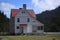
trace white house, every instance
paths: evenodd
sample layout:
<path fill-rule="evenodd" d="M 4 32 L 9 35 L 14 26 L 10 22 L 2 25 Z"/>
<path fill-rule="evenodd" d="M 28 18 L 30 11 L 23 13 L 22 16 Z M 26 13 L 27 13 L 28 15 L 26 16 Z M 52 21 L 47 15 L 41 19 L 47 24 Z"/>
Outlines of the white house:
<path fill-rule="evenodd" d="M 28 9 L 26 8 L 26 4 L 23 4 L 23 8 L 15 9 L 11 9 L 11 13 L 10 22 L 10 33 L 13 34 L 28 34 L 29 32 L 29 34 L 33 33 L 34 34 L 38 34 L 39 33 L 40 34 L 44 32 L 44 24 L 43 24 L 37 20 L 36 21 L 36 16 L 33 10 L 32 9 Z"/>

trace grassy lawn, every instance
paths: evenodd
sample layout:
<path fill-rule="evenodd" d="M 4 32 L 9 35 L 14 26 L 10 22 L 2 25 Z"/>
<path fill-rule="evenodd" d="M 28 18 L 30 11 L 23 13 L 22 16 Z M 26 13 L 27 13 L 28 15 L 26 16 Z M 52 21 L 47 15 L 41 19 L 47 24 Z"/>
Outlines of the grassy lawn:
<path fill-rule="evenodd" d="M 23 35 L 17 36 L 0 36 L 0 38 L 3 38 L 5 40 L 52 40 L 54 37 L 56 40 L 60 40 L 60 34 L 52 34 L 46 35 L 47 34 L 43 35 L 25 35 L 21 36 Z"/>

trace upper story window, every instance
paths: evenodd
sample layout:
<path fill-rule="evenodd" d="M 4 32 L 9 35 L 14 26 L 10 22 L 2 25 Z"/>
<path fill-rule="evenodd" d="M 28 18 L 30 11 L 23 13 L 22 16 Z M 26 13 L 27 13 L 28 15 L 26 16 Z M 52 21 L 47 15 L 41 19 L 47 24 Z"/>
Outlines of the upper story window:
<path fill-rule="evenodd" d="M 22 13 L 25 13 L 25 11 L 22 11 Z"/>
<path fill-rule="evenodd" d="M 31 19 L 27 18 L 27 22 L 30 22 L 30 20 Z"/>
<path fill-rule="evenodd" d="M 17 18 L 17 22 L 20 22 L 19 18 Z"/>

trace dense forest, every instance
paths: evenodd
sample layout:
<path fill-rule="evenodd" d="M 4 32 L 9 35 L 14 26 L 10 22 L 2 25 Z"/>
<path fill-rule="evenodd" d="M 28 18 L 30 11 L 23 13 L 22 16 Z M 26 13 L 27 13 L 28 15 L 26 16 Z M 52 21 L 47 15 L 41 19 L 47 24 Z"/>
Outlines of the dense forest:
<path fill-rule="evenodd" d="M 44 25 L 45 32 L 60 32 L 60 5 L 59 7 L 53 10 L 49 11 L 48 10 L 36 15 L 37 16 L 37 20 L 38 20 L 44 24 L 45 26 Z"/>
<path fill-rule="evenodd" d="M 5 13 L 0 11 L 0 32 L 4 32 L 9 31 L 9 18 L 5 17 L 7 16 L 3 14 Z"/>
<path fill-rule="evenodd" d="M 59 7 L 53 10 L 49 11 L 48 10 L 38 14 L 36 14 L 37 18 L 37 20 L 38 20 L 44 24 L 44 28 L 45 32 L 60 32 L 60 5 Z M 5 17 L 7 16 L 3 14 L 5 13 L 0 11 L 0 32 L 4 32 L 9 31 L 9 18 Z"/>

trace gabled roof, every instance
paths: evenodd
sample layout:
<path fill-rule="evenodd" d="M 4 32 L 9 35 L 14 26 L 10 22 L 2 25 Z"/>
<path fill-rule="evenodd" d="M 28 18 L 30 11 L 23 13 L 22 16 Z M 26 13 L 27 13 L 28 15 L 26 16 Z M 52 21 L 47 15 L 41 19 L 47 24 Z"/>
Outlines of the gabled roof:
<path fill-rule="evenodd" d="M 14 17 L 15 17 L 17 13 L 21 11 L 20 9 L 11 9 L 11 16 Z M 32 10 L 27 9 L 27 11 L 32 17 L 36 18 L 34 11 Z"/>

